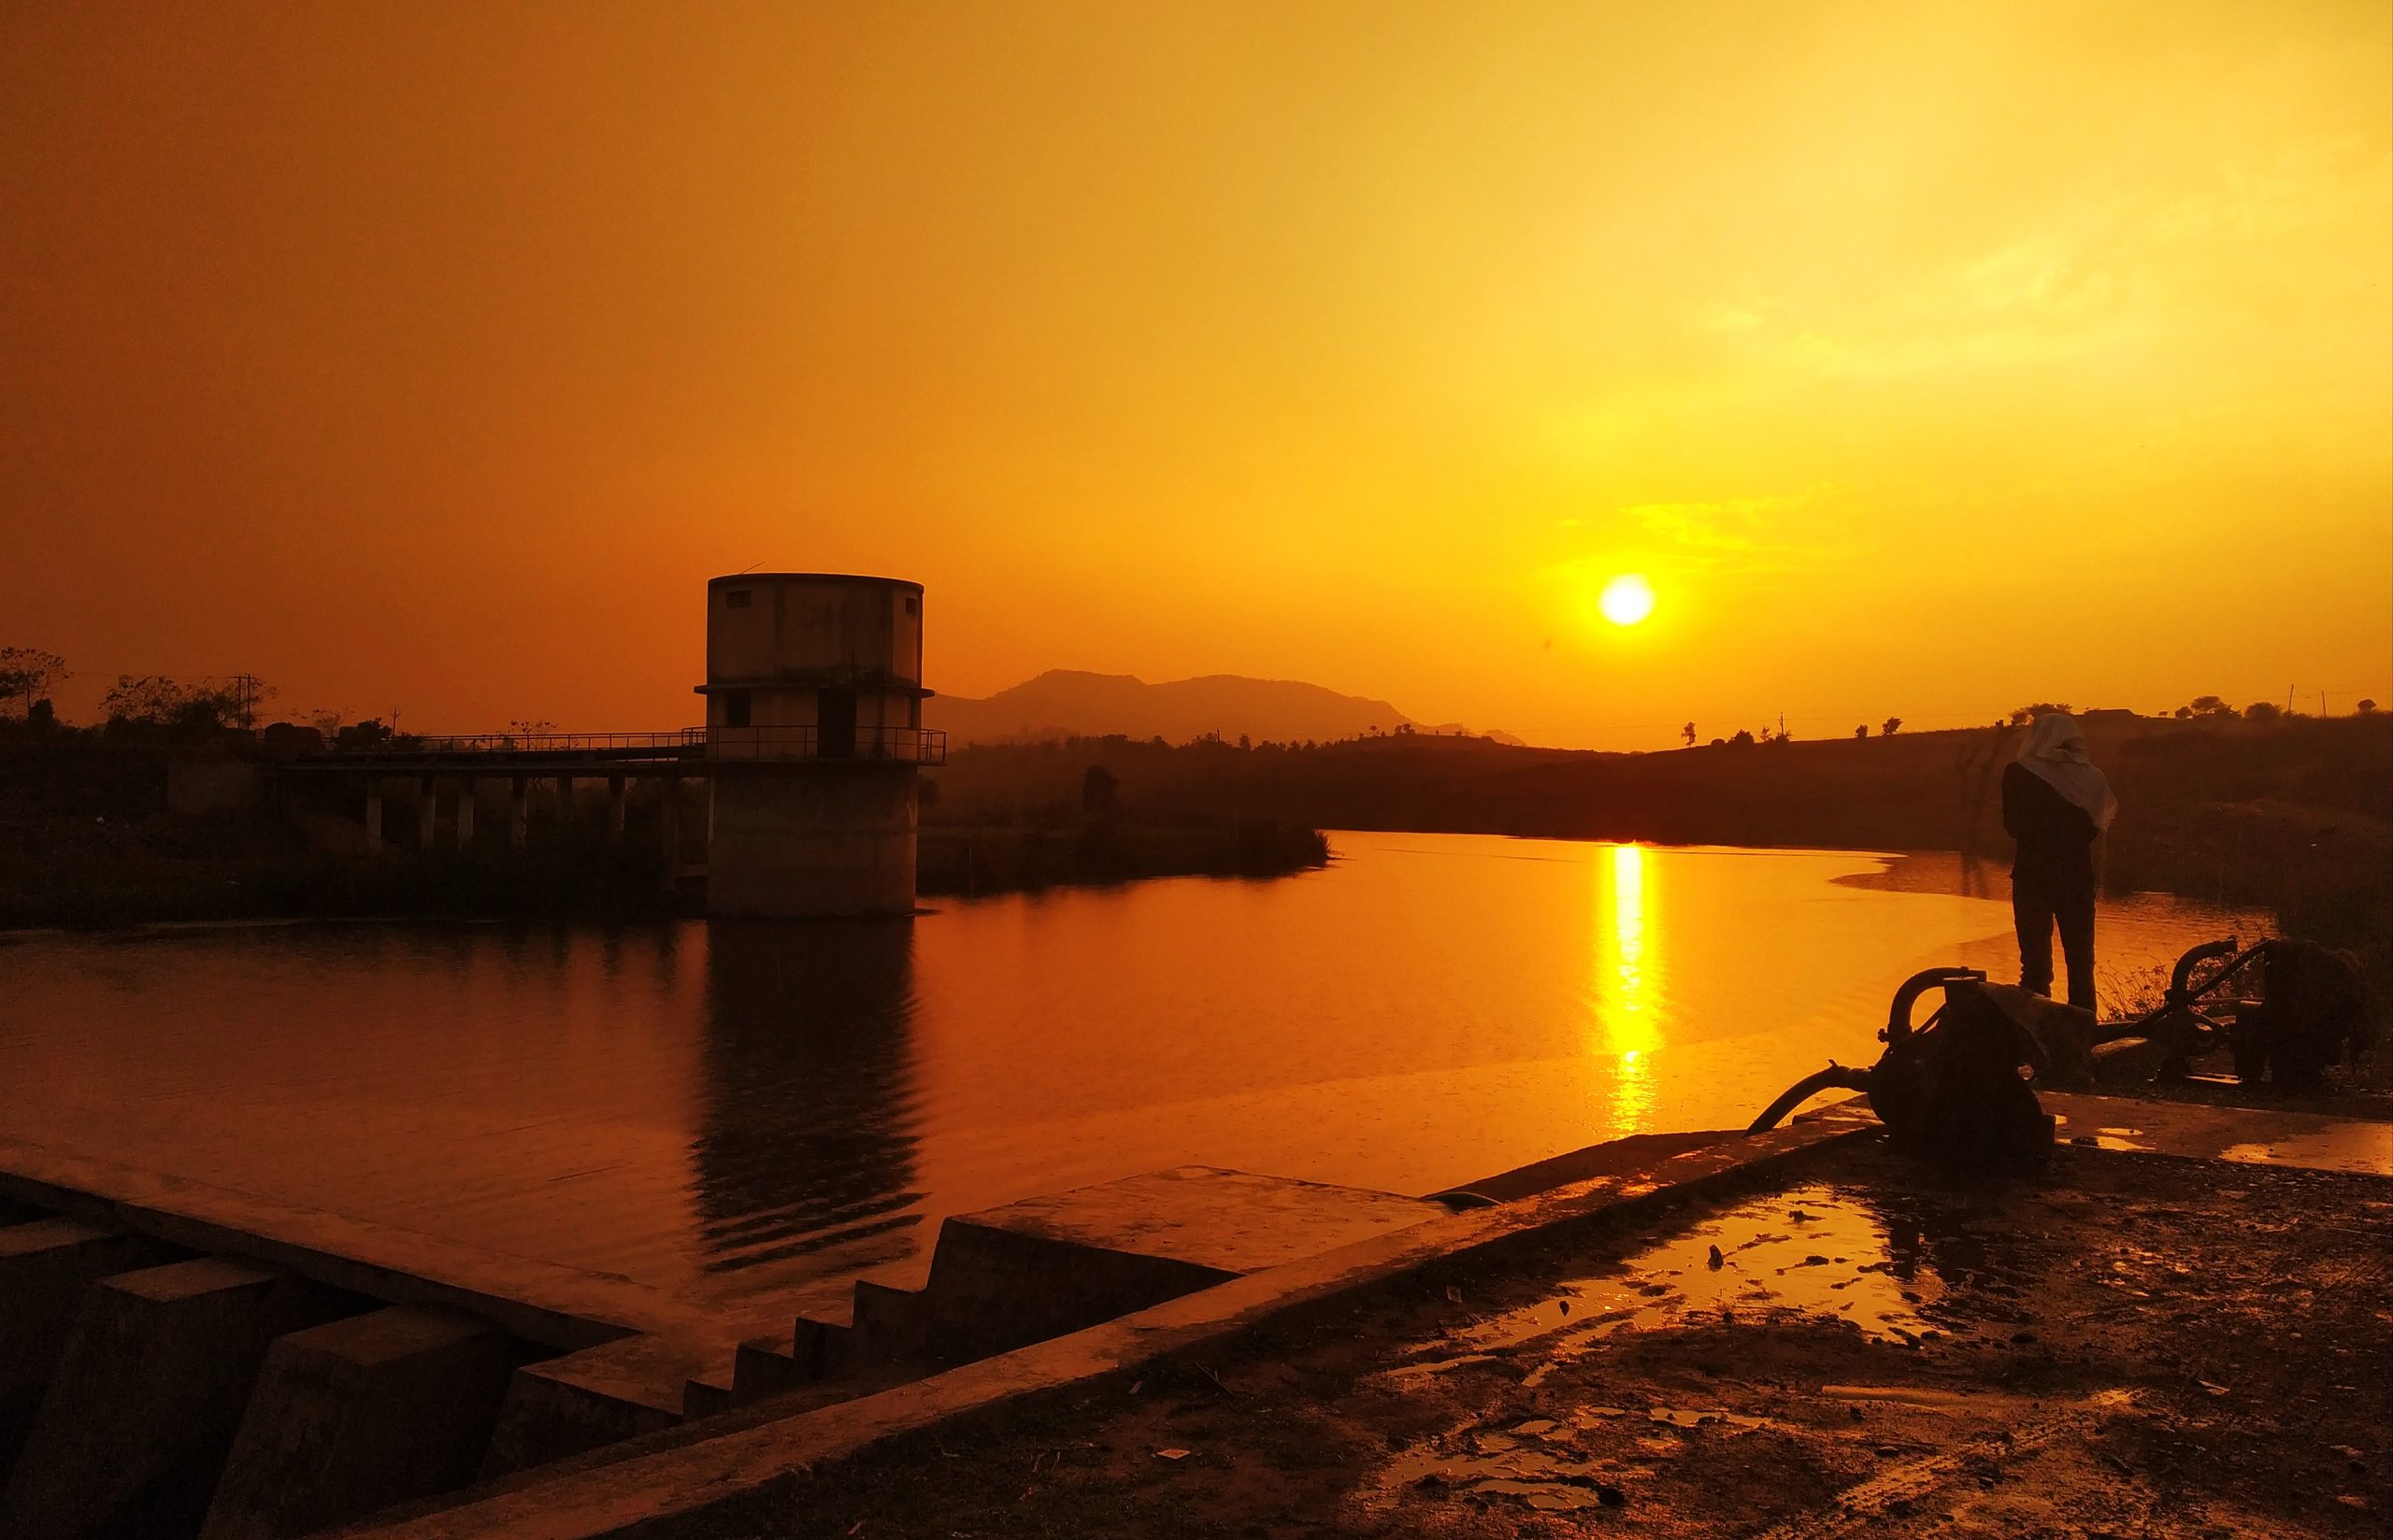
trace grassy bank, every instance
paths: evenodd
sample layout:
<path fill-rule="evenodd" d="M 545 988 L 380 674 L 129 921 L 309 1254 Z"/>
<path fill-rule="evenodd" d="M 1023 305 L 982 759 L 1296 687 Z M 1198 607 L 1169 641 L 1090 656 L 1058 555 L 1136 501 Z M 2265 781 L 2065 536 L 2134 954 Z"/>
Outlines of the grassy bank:
<path fill-rule="evenodd" d="M 925 895 L 967 895 L 1168 875 L 1271 876 L 1318 865 L 1325 856 L 1317 829 L 1338 827 L 1766 846 L 1970 850 L 2003 859 L 1997 781 L 2017 738 L 1997 729 L 1854 740 L 1730 745 L 1653 754 L 1599 754 L 1507 747 L 1474 739 L 1397 736 L 1316 746 L 1139 743 L 1119 738 L 963 749 L 925 783 L 919 887 Z M 624 846 L 605 843 L 595 806 L 566 818 L 550 791 L 535 788 L 532 850 L 455 853 L 447 814 L 429 852 L 408 854 L 416 821 L 409 786 L 394 785 L 384 820 L 398 852 L 366 862 L 351 789 L 324 784 L 294 792 L 283 816 L 186 817 L 165 812 L 165 749 L 114 745 L 92 734 L 57 734 L 45 742 L 0 741 L 0 927 L 294 914 L 423 913 L 621 916 L 675 912 L 657 851 L 662 812 L 652 789 L 635 788 Z M 2104 852 L 2106 883 L 2274 911 L 2287 931 L 2355 951 L 2382 993 L 2393 984 L 2393 720 L 2183 722 L 2095 714 L 2087 732 L 2124 804 Z M 698 861 L 704 793 L 693 786 L 681 820 Z M 483 839 L 498 835 L 502 806 L 485 804 Z"/>
<path fill-rule="evenodd" d="M 1317 830 L 1271 822 L 1143 824 L 1093 820 L 1072 830 L 1017 825 L 931 826 L 922 829 L 918 843 L 918 891 L 924 895 L 967 896 L 1070 885 L 1108 884 L 1162 876 L 1274 877 L 1325 864 L 1328 842 Z"/>
<path fill-rule="evenodd" d="M 1729 845 L 1970 851 L 2006 862 L 2010 846 L 1999 826 L 1999 776 L 2018 747 L 2018 730 L 1981 729 L 1879 737 L 1703 747 L 1662 753 L 1612 754 L 1517 748 L 1466 737 L 1389 736 L 1315 746 L 1151 743 L 1117 738 L 960 749 L 939 775 L 940 816 L 969 824 L 1015 808 L 1068 806 L 1091 766 L 1099 766 L 1151 820 L 1230 810 L 1289 827 L 1382 829 Z M 2091 749 L 2117 789 L 2124 810 L 2104 846 L 2105 882 L 2118 891 L 2156 891 L 2279 914 L 2286 931 L 2355 951 L 2384 992 L 2393 962 L 2393 717 L 2184 721 L 2096 712 L 2085 720 Z"/>

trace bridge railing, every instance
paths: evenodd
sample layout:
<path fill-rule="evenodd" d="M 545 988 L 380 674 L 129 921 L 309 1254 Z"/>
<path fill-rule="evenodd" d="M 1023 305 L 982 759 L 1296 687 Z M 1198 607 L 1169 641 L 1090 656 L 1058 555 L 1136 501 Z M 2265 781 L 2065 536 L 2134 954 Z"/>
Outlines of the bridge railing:
<path fill-rule="evenodd" d="M 452 734 L 394 734 L 370 743 L 326 744 L 320 752 L 329 755 L 376 757 L 408 755 L 599 753 L 652 750 L 662 752 L 688 749 L 690 729 L 678 729 L 656 732 L 612 733 L 513 732 Z"/>
<path fill-rule="evenodd" d="M 856 726 L 844 732 L 794 724 L 744 727 L 709 726 L 644 733 L 589 733 L 518 732 L 452 734 L 396 734 L 367 743 L 331 744 L 307 750 L 304 758 L 408 761 L 474 757 L 563 758 L 576 756 L 631 761 L 699 758 L 728 761 L 790 761 L 804 760 L 892 762 L 934 766 L 946 763 L 945 732 L 907 726 Z"/>
<path fill-rule="evenodd" d="M 744 727 L 710 726 L 687 730 L 686 741 L 701 749 L 708 759 L 734 761 L 782 761 L 804 760 L 895 762 L 934 766 L 946 763 L 946 734 L 943 731 L 906 726 L 858 726 L 844 730 L 795 725 L 763 725 Z"/>

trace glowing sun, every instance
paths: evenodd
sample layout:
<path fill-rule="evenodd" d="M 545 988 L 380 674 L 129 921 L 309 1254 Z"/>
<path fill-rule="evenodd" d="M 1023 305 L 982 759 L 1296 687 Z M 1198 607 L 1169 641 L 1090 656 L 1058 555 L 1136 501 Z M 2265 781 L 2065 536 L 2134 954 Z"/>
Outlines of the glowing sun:
<path fill-rule="evenodd" d="M 1651 586 L 1642 576 L 1631 574 L 1613 578 L 1603 590 L 1598 602 L 1601 613 L 1609 621 L 1621 626 L 1632 626 L 1645 620 L 1655 607 L 1655 596 Z"/>

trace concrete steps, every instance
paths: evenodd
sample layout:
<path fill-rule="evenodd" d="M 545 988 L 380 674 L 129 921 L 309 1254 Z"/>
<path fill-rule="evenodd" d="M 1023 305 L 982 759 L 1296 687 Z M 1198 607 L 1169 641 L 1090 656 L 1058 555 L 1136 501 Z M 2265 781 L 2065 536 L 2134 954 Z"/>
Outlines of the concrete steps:
<path fill-rule="evenodd" d="M 0 1532 L 28 1536 L 188 1535 L 199 1530 L 262 1364 L 276 1337 L 337 1319 L 352 1303 L 287 1273 L 225 1258 L 199 1258 L 102 1277 L 88 1287 L 0 1501 Z"/>
<path fill-rule="evenodd" d="M 728 1386 L 691 1381 L 684 1403 L 695 1417 L 809 1390 L 819 1396 L 838 1381 L 882 1385 L 1059 1336 L 1229 1279 L 1424 1221 L 1447 1211 L 1427 1200 L 1191 1165 L 1084 1188 L 943 1220 L 924 1288 L 913 1290 L 859 1279 L 847 1321 L 798 1318 L 790 1337 L 757 1338 L 739 1347 Z"/>
<path fill-rule="evenodd" d="M 202 1540 L 251 1540 L 313 1532 L 408 1501 L 462 1488 L 476 1479 L 522 1352 L 518 1345 L 476 1317 L 410 1306 L 390 1306 L 284 1335 L 271 1345 L 249 1401 L 201 1532 Z"/>
<path fill-rule="evenodd" d="M 0 1201 L 0 1534 L 11 1540 L 279 1540 L 390 1512 L 432 1511 L 472 1492 L 504 1491 L 552 1462 L 573 1470 L 647 1447 L 695 1419 L 770 1401 L 775 1416 L 835 1403 L 1111 1319 L 1219 1282 L 1439 1216 L 1435 1203 L 1192 1166 L 948 1219 L 922 1290 L 859 1281 L 847 1319 L 795 1319 L 787 1332 L 740 1342 L 724 1324 L 676 1314 L 626 1281 L 537 1274 L 537 1290 L 445 1283 L 394 1264 L 391 1236 L 369 1234 L 380 1259 L 291 1237 L 338 1223 L 337 1217 L 272 1214 L 276 1228 L 231 1229 L 219 1220 L 16 1178 Z M 562 1311 L 552 1301 L 581 1296 L 636 1305 L 646 1317 Z M 521 1263 L 481 1258 L 481 1276 L 510 1282 Z"/>
<path fill-rule="evenodd" d="M 30 1211 L 20 1208 L 16 1220 L 0 1229 L 0 1474 L 11 1465 L 30 1431 L 88 1287 L 104 1278 L 176 1260 L 175 1249 L 147 1239 L 63 1219 L 33 1219 Z"/>
<path fill-rule="evenodd" d="M 634 1333 L 574 1351 L 527 1339 L 472 1311 L 383 1300 L 248 1256 L 200 1253 L 83 1215 L 68 1218 L 10 1198 L 0 1202 L 0 1534 L 14 1540 L 257 1540 L 303 1535 L 681 1422 L 684 1408 L 657 1390 L 704 1371 L 708 1350 Z"/>

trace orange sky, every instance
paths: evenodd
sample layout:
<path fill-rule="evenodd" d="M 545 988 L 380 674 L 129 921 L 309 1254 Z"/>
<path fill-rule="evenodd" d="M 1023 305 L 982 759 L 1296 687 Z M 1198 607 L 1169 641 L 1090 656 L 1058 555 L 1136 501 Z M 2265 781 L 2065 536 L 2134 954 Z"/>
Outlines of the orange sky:
<path fill-rule="evenodd" d="M 90 673 L 263 674 L 286 709 L 404 710 L 410 728 L 658 728 L 695 720 L 703 578 L 751 565 L 885 572 L 926 584 L 931 684 L 979 695 L 1051 666 L 1298 677 L 1555 744 L 1657 747 L 1690 715 L 1708 735 L 1784 713 L 1804 736 L 1899 713 L 1919 726 L 1982 720 L 2034 697 L 2158 708 L 2193 695 L 2393 700 L 2393 26 L 2382 4 L 1842 6 L 1681 5 L 102 6 L 17 2 L 0 12 L 0 640 L 50 647 Z M 1594 618 L 1594 592 L 1629 568 L 1652 578 L 1659 607 L 1632 632 Z"/>

